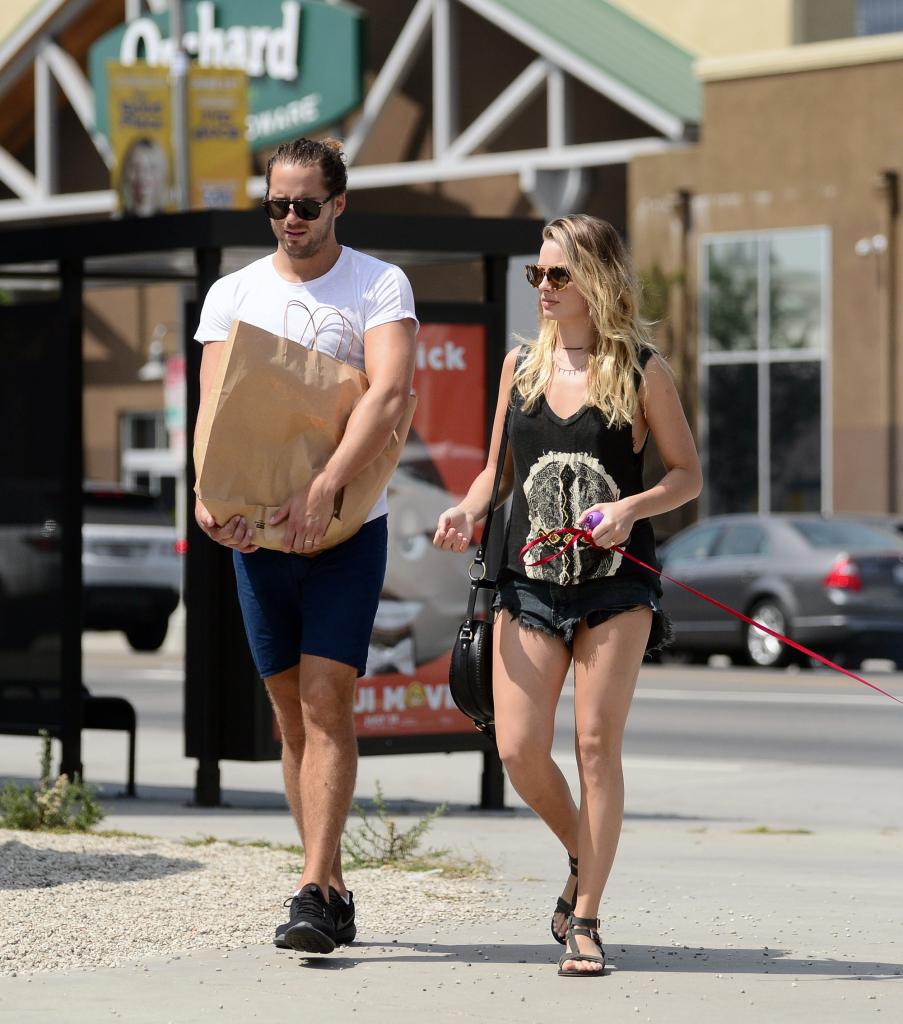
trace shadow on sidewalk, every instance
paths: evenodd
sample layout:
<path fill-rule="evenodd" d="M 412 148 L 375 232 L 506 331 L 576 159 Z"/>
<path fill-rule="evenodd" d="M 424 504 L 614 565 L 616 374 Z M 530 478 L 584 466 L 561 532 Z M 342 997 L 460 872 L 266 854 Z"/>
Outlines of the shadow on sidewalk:
<path fill-rule="evenodd" d="M 114 883 L 158 879 L 175 874 L 198 870 L 203 866 L 200 862 L 184 858 L 168 857 L 153 853 L 142 854 L 109 852 L 105 853 L 76 852 L 34 847 L 16 840 L 11 840 L 0 845 L 0 891 L 46 889 L 60 885 L 96 880 Z"/>
<path fill-rule="evenodd" d="M 731 975 L 784 975 L 829 977 L 833 980 L 903 981 L 903 964 L 834 959 L 789 957 L 781 949 L 682 947 L 626 945 L 622 946 L 607 945 L 607 971 L 662 973 L 721 973 Z M 428 965 L 432 966 L 438 961 L 451 965 L 554 965 L 562 950 L 549 944 L 538 945 L 516 944 L 449 945 L 432 943 L 409 943 L 396 941 L 387 943 L 371 942 L 357 943 L 338 955 L 327 957 L 311 957 L 286 951 L 279 956 L 298 956 L 298 967 L 322 970 L 338 970 L 383 962 Z M 364 951 L 362 956 L 347 955 L 357 949 Z"/>
<path fill-rule="evenodd" d="M 223 789 L 223 803 L 214 807 L 201 807 L 192 803 L 195 792 L 188 786 L 138 786 L 138 798 L 129 798 L 118 792 L 118 785 L 108 782 L 94 782 L 100 791 L 99 798 L 109 812 L 121 816 L 158 816 L 163 803 L 171 805 L 173 813 L 214 815 L 223 812 L 258 812 L 289 811 L 283 791 Z M 529 808 L 521 806 L 484 810 L 467 803 L 448 803 L 444 817 L 472 816 L 480 818 L 535 819 L 536 815 Z M 677 822 L 702 823 L 724 820 L 718 817 L 666 812 L 628 812 L 624 814 L 624 822 Z M 387 812 L 394 815 L 419 817 L 435 809 L 439 802 L 410 798 L 388 798 L 384 801 Z M 376 803 L 372 798 L 355 796 L 355 802 L 370 814 L 376 811 Z M 355 817 L 353 810 L 348 819 L 353 821 Z M 5 779 L 0 775 L 0 786 Z M 747 819 L 737 818 L 741 823 Z"/>
<path fill-rule="evenodd" d="M 669 946 L 611 945 L 608 950 L 610 960 L 620 971 L 661 971 L 679 973 L 706 973 L 834 976 L 839 980 L 854 978 L 891 979 L 903 980 L 903 964 L 897 964 L 815 957 L 811 958 L 789 957 L 786 950 L 771 948 L 673 947 Z"/>

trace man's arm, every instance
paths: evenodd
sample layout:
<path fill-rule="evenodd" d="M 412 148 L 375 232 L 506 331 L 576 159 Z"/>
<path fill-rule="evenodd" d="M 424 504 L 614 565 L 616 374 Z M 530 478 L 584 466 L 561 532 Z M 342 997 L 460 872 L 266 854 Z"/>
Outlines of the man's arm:
<path fill-rule="evenodd" d="M 287 551 L 311 552 L 318 547 L 332 518 L 336 494 L 383 451 L 404 412 L 410 395 L 415 363 L 415 322 L 409 318 L 371 328 L 364 335 L 365 367 L 369 382 L 368 389 L 350 415 L 342 440 L 322 471 L 304 489 L 287 500 L 271 519 L 271 525 L 286 521 L 284 546 Z"/>
<path fill-rule="evenodd" d="M 200 527 L 211 539 L 228 547 L 235 548 L 244 553 L 249 553 L 257 550 L 257 546 L 253 544 L 253 528 L 243 517 L 235 516 L 222 526 L 217 526 L 214 518 L 199 499 L 196 499 L 195 518 Z M 223 350 L 225 341 L 211 341 L 204 344 L 199 377 L 200 381 L 200 393 L 198 421 L 209 398 L 211 389 Z"/>

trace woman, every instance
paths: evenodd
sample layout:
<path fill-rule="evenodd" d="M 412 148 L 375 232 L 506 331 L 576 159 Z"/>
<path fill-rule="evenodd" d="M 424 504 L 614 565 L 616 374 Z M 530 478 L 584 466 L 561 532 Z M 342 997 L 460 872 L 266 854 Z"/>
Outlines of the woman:
<path fill-rule="evenodd" d="M 679 507 L 700 494 L 701 473 L 695 445 L 668 368 L 651 343 L 637 309 L 637 289 L 621 239 L 610 224 L 582 214 L 555 219 L 544 228 L 538 264 L 526 267 L 528 280 L 539 291 L 540 325 L 538 341 L 508 354 L 503 367 L 488 464 L 473 483 L 463 501 L 440 515 L 434 545 L 458 553 L 468 549 L 476 523 L 487 514 L 506 411 L 510 438 L 498 500 L 513 495 L 504 562 L 495 603 L 493 682 L 498 750 L 514 787 L 564 845 L 572 871 L 550 923 L 554 938 L 566 946 L 557 973 L 566 976 L 602 976 L 605 960 L 598 933 L 598 907 L 614 858 L 623 819 L 622 737 L 642 658 L 666 639 L 667 623 L 659 602 L 661 591 L 657 576 L 611 548 L 617 546 L 648 564 L 656 564 L 650 517 Z M 576 752 L 580 783 L 579 808 L 551 755 L 555 713 L 566 672 L 574 663 Z M 642 474 L 644 446 L 651 431 L 666 473 L 653 487 L 644 488 Z M 592 511 L 603 516 L 591 531 L 593 544 L 581 540 L 565 550 L 569 534 L 556 534 L 556 528 L 582 524 Z"/>

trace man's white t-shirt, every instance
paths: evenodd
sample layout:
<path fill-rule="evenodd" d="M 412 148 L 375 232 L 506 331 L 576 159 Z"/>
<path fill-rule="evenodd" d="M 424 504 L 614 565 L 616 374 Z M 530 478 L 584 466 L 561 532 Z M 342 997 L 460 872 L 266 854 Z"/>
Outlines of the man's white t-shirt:
<path fill-rule="evenodd" d="M 318 350 L 344 360 L 359 369 L 364 370 L 364 335 L 367 330 L 395 321 L 410 319 L 417 323 L 412 290 L 406 275 L 397 267 L 343 245 L 338 260 L 327 273 L 318 278 L 300 283 L 287 281 L 275 270 L 272 253 L 216 281 L 207 293 L 195 337 L 199 342 L 222 341 L 227 339 L 233 321 L 239 320 L 310 346 L 316 340 Z M 385 490 L 367 517 L 367 522 L 387 512 L 387 500 Z"/>

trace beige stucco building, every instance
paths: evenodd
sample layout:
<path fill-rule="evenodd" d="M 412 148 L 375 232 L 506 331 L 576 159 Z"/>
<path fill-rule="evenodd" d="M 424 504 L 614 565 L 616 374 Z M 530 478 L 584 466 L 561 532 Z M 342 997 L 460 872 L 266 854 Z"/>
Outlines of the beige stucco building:
<path fill-rule="evenodd" d="M 903 406 L 903 367 L 899 353 L 900 273 L 899 169 L 903 163 L 903 142 L 890 127 L 903 77 L 903 35 L 809 45 L 772 53 L 701 61 L 696 67 L 703 84 L 703 126 L 699 142 L 668 154 L 634 159 L 628 175 L 630 237 L 638 265 L 668 286 L 663 335 L 686 376 L 688 391 L 698 385 L 697 423 L 708 463 L 708 507 L 714 510 L 809 508 L 853 512 L 899 511 L 903 497 L 901 410 Z"/>
<path fill-rule="evenodd" d="M 360 0 L 367 36 L 363 105 L 327 130 L 347 140 L 352 208 L 360 211 L 542 218 L 577 208 L 608 219 L 628 234 L 662 346 L 669 355 L 706 460 L 709 480 L 701 510 L 806 508 L 877 512 L 900 511 L 902 499 L 903 358 L 899 356 L 900 242 L 896 176 L 903 160 L 895 119 L 903 76 L 903 35 L 854 35 L 882 29 L 868 0 L 578 0 L 557 6 L 533 0 Z M 90 44 L 123 20 L 166 9 L 166 0 L 123 1 L 9 0 L 0 13 L 0 225 L 75 216 L 108 216 L 114 208 L 107 164 L 90 131 L 85 75 Z M 87 293 L 85 431 L 88 476 L 152 482 L 167 443 L 161 381 L 138 379 L 154 338 L 172 355 L 183 343 L 183 297 L 175 285 L 93 286 Z M 484 283 L 477 268 L 462 260 L 450 267 L 407 267 L 421 298 L 481 301 Z M 512 324 L 528 331 L 533 307 L 514 266 L 509 287 Z M 267 150 L 256 152 L 249 194 L 259 198 Z"/>

